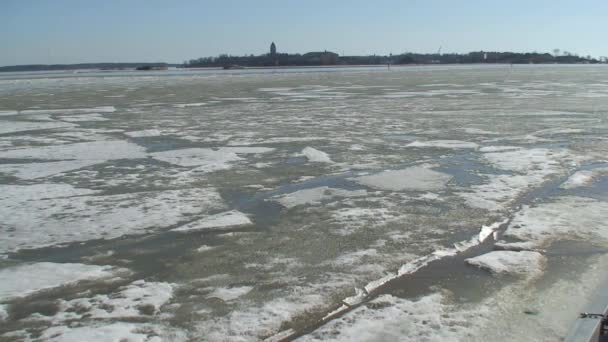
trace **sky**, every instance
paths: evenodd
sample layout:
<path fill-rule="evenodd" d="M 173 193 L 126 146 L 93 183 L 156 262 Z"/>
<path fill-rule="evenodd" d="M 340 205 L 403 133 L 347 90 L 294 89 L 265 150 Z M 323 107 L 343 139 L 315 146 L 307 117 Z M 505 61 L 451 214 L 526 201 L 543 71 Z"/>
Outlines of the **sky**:
<path fill-rule="evenodd" d="M 381 54 L 412 52 L 445 52 L 494 51 L 527 51 L 550 52 L 557 49 L 583 55 L 608 56 L 608 0 L 336 0 L 42 0 L 0 0 L 0 65 L 84 63 L 93 62 L 159 62 L 180 63 L 186 60 L 225 53 L 235 55 L 266 53 L 272 40 L 276 43 L 278 51 L 291 53 L 327 50 L 346 55 Z"/>

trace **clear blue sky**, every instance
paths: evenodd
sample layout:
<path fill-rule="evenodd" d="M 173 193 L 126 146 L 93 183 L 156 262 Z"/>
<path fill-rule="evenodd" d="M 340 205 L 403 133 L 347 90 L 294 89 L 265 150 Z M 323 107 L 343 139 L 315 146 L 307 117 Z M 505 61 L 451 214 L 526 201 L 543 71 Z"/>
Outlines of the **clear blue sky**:
<path fill-rule="evenodd" d="M 153 61 L 181 62 L 188 59 L 225 53 L 238 55 L 265 53 L 271 41 L 275 41 L 280 52 L 303 52 L 326 49 L 342 54 L 384 54 L 405 52 L 435 52 L 441 45 L 444 52 L 466 52 L 476 50 L 501 51 L 535 51 L 549 52 L 556 48 L 585 55 L 608 56 L 608 0 L 310 0 L 0 0 L 0 65 L 40 63 L 57 63 Z"/>

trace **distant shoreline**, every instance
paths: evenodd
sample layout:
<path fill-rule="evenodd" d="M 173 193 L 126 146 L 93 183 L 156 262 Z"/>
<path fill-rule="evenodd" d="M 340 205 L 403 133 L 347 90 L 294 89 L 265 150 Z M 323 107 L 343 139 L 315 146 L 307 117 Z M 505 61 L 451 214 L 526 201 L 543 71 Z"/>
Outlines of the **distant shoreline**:
<path fill-rule="evenodd" d="M 307 65 L 271 66 L 240 66 L 226 69 L 222 67 L 185 67 L 167 64 L 171 69 L 157 70 L 136 70 L 136 67 L 110 68 L 88 67 L 80 67 L 76 68 L 75 66 L 81 66 L 81 64 L 75 64 L 73 65 L 65 65 L 65 68 L 57 68 L 53 66 L 47 69 L 43 68 L 37 68 L 31 69 L 26 66 L 12 66 L 0 67 L 0 73 L 17 72 L 61 72 L 72 71 L 77 74 L 80 71 L 94 71 L 105 72 L 128 71 L 139 71 L 157 72 L 183 70 L 223 70 L 227 71 L 244 70 L 266 70 L 275 69 L 279 70 L 292 69 L 320 69 L 343 68 L 388 68 L 389 64 L 363 64 L 341 65 L 319 65 L 315 66 Z M 424 63 L 418 64 L 390 64 L 390 68 L 415 67 L 459 66 L 468 66 L 466 65 L 476 66 L 487 65 L 485 66 L 500 65 L 526 66 L 533 65 L 596 65 L 608 65 L 605 63 L 438 63 L 434 64 Z M 140 66 L 145 64 L 132 63 Z"/>

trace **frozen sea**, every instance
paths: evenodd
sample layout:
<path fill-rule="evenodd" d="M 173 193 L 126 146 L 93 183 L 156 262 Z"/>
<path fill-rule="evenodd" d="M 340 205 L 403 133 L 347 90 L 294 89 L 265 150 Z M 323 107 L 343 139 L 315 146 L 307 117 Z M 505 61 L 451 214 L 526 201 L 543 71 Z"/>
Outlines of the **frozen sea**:
<path fill-rule="evenodd" d="M 608 68 L 604 66 L 496 66 L 317 68 L 264 70 L 134 72 L 0 73 L 0 341 L 484 341 L 561 340 L 608 273 Z"/>

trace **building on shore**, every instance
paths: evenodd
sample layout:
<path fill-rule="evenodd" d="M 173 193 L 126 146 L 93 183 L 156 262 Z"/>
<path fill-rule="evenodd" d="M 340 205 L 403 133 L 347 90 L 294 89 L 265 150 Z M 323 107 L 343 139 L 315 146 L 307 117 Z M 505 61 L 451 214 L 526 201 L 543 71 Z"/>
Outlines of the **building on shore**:
<path fill-rule="evenodd" d="M 276 45 L 273 41 L 270 46 L 270 56 L 273 65 L 278 66 L 279 62 L 277 55 Z"/>

